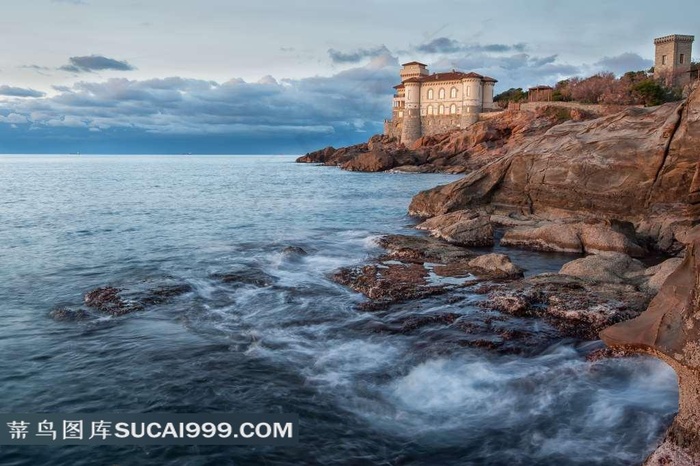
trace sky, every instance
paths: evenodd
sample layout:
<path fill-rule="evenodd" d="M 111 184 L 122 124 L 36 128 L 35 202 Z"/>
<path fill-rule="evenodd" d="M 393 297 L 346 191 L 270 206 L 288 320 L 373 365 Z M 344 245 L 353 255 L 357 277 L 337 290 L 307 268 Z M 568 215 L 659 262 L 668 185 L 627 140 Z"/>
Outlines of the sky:
<path fill-rule="evenodd" d="M 652 67 L 654 37 L 676 33 L 700 36 L 700 2 L 692 0 L 662 2 L 645 0 L 529 1 L 442 0 L 438 2 L 410 0 L 295 0 L 238 1 L 234 0 L 6 0 L 0 20 L 4 40 L 0 41 L 0 153 L 86 153 L 301 154 L 330 145 L 336 147 L 361 142 L 382 131 L 383 120 L 391 115 L 391 99 L 401 63 L 417 60 L 428 64 L 431 72 L 451 70 L 473 71 L 497 78 L 496 93 L 514 87 L 556 83 L 560 79 L 609 71 L 620 73 Z"/>

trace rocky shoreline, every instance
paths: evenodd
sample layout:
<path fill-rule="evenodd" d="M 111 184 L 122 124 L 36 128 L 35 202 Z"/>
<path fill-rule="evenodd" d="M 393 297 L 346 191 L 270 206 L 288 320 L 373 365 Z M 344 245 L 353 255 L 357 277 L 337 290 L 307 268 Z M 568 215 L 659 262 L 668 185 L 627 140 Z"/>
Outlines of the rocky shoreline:
<path fill-rule="evenodd" d="M 416 226 L 433 237 L 390 235 L 379 241 L 386 253 L 364 265 L 339 270 L 332 279 L 359 292 L 368 299 L 358 307 L 367 311 L 385 310 L 408 301 L 437 297 L 460 300 L 463 292 L 484 297 L 475 304 L 491 312 L 525 318 L 541 318 L 561 336 L 595 340 L 599 332 L 610 350 L 598 352 L 593 358 L 649 353 L 669 363 L 679 375 L 680 411 L 662 444 L 645 464 L 700 464 L 700 336 L 697 322 L 700 312 L 696 290 L 700 289 L 700 232 L 700 127 L 700 88 L 696 87 L 685 101 L 651 108 L 630 108 L 598 118 L 574 110 L 543 108 L 535 112 L 507 112 L 463 130 L 421 139 L 409 148 L 385 136 L 375 136 L 367 143 L 340 149 L 329 148 L 303 156 L 296 161 L 338 166 L 344 170 L 465 173 L 463 179 L 416 194 L 409 207 L 409 214 L 425 220 Z M 502 247 L 581 254 L 554 273 L 527 276 L 504 254 L 480 254 L 473 249 L 498 244 Z M 517 335 L 502 331 L 489 340 L 474 340 L 471 344 L 497 350 L 518 351 L 518 346 L 553 337 L 524 331 Z M 491 318 L 467 322 L 446 314 L 439 319 L 462 328 L 494 326 Z M 664 259 L 648 263 L 651 256 Z M 505 231 L 500 239 L 494 232 Z M 425 324 L 414 322 L 408 328 Z"/>

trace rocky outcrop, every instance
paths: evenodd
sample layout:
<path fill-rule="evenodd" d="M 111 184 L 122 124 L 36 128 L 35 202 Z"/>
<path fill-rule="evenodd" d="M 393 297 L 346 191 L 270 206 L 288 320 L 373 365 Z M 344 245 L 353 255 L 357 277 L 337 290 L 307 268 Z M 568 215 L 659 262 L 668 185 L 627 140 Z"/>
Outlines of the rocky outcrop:
<path fill-rule="evenodd" d="M 485 165 L 456 182 L 419 193 L 412 201 L 408 211 L 414 216 L 429 217 L 466 209 L 486 208 L 492 211 L 517 212 L 553 218 L 570 215 L 583 219 L 617 219 L 634 223 L 639 234 L 646 235 L 663 250 L 676 251 L 684 233 L 700 215 L 700 172 L 698 155 L 700 138 L 700 88 L 696 88 L 687 100 L 681 104 L 671 103 L 652 108 L 629 108 L 620 113 L 588 121 L 563 123 L 549 128 L 544 134 L 525 139 Z"/>
<path fill-rule="evenodd" d="M 445 240 L 451 243 L 469 247 L 477 247 L 492 246 L 494 243 L 494 232 L 493 227 L 488 216 L 468 211 L 459 211 L 434 217 L 416 226 L 417 229 L 429 231 L 431 235 Z"/>
<path fill-rule="evenodd" d="M 589 119 L 593 116 L 578 111 L 553 107 L 542 107 L 533 111 L 513 112 L 504 112 L 500 115 L 470 126 L 468 130 L 455 130 L 441 134 L 422 137 L 409 147 L 404 146 L 396 138 L 380 135 L 373 136 L 368 142 L 339 149 L 328 147 L 318 151 L 309 153 L 297 159 L 298 163 L 318 163 L 340 167 L 347 170 L 370 172 L 392 170 L 403 172 L 424 172 L 466 173 L 482 167 L 494 158 L 504 155 L 512 147 L 565 121 Z"/>
<path fill-rule="evenodd" d="M 83 302 L 88 309 L 63 307 L 52 310 L 48 315 L 57 321 L 76 321 L 89 320 L 101 315 L 107 315 L 113 317 L 121 317 L 136 312 L 145 310 L 150 307 L 167 302 L 179 296 L 193 291 L 192 287 L 185 283 L 174 283 L 170 280 L 166 279 L 156 286 L 150 286 L 149 282 L 144 289 L 143 283 L 139 284 L 128 290 L 111 286 L 99 287 L 88 292 L 84 295 Z"/>
<path fill-rule="evenodd" d="M 341 168 L 350 171 L 355 171 L 372 172 L 385 171 L 391 169 L 394 165 L 394 158 L 384 151 L 377 150 L 362 153 L 341 165 Z"/>
<path fill-rule="evenodd" d="M 560 274 L 542 274 L 512 282 L 492 287 L 488 294 L 488 299 L 480 303 L 482 307 L 493 309 L 520 317 L 539 317 L 549 322 L 565 334 L 581 339 L 593 339 L 599 331 L 614 323 L 635 317 L 643 311 L 650 299 L 648 295 L 627 284 L 598 282 Z"/>
<path fill-rule="evenodd" d="M 647 465 L 677 465 L 700 464 L 700 229 L 696 228 L 689 235 L 689 243 L 685 258 L 675 271 L 670 274 L 646 311 L 637 318 L 617 324 L 601 332 L 600 336 L 607 345 L 614 349 L 650 354 L 668 363 L 677 372 L 679 383 L 679 411 L 661 446 L 647 461 Z"/>
<path fill-rule="evenodd" d="M 502 246 L 517 247 L 536 250 L 557 252 L 597 254 L 607 252 L 618 252 L 637 257 L 645 256 L 647 251 L 636 243 L 632 226 L 627 229 L 611 223 L 585 223 L 547 222 L 533 226 L 526 226 L 516 227 L 506 232 L 501 241 Z"/>
<path fill-rule="evenodd" d="M 488 254 L 477 256 L 472 251 L 434 238 L 400 235 L 389 235 L 380 239 L 379 244 L 386 249 L 386 253 L 367 264 L 342 268 L 332 275 L 331 279 L 365 295 L 372 302 L 362 304 L 362 308 L 368 310 L 384 308 L 388 304 L 423 298 L 440 294 L 455 288 L 484 279 L 513 279 L 522 277 L 523 273 L 505 254 Z"/>

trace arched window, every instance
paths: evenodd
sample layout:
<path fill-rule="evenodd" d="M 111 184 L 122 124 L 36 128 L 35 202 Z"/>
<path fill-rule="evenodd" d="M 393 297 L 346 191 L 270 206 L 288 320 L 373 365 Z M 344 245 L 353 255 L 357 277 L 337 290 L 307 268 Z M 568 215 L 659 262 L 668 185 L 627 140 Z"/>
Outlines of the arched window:
<path fill-rule="evenodd" d="M 457 97 L 457 88 L 453 87 L 450 92 L 450 98 L 454 98 L 453 99 Z"/>
<path fill-rule="evenodd" d="M 440 104 L 442 105 L 439 105 L 438 110 L 438 114 L 443 115 L 444 113 L 444 105 Z"/>
<path fill-rule="evenodd" d="M 456 104 L 452 104 L 450 107 L 450 114 L 456 114 L 457 112 L 457 108 Z"/>
<path fill-rule="evenodd" d="M 440 99 L 444 99 L 445 97 L 445 90 L 444 88 L 440 88 L 438 94 L 438 98 Z"/>
<path fill-rule="evenodd" d="M 434 94 L 433 89 L 428 89 L 427 94 L 427 98 L 428 100 L 432 100 L 434 98 Z"/>
<path fill-rule="evenodd" d="M 427 111 L 428 115 L 433 115 L 434 111 L 433 113 L 433 107 L 434 106 L 430 105 L 427 107 Z"/>

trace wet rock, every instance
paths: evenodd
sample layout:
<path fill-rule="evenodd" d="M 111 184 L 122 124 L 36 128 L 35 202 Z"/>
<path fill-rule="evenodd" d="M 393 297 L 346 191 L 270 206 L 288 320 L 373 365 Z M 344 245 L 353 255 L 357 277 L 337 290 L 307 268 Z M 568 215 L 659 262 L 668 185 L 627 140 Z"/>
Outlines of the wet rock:
<path fill-rule="evenodd" d="M 516 227 L 506 232 L 501 242 L 502 246 L 516 247 L 535 250 L 574 253 L 581 253 L 596 254 L 608 252 L 619 252 L 635 257 L 640 257 L 646 255 L 647 251 L 636 243 L 626 232 L 620 231 L 605 223 L 594 224 L 582 223 L 545 223 L 547 224 L 529 227 L 525 226 Z"/>
<path fill-rule="evenodd" d="M 94 318 L 89 312 L 83 309 L 74 309 L 62 307 L 52 310 L 49 314 L 50 317 L 57 321 L 62 321 L 71 322 L 88 320 Z"/>
<path fill-rule="evenodd" d="M 497 310 L 520 317 L 530 316 L 543 318 L 565 334 L 573 337 L 585 339 L 594 339 L 600 330 L 614 323 L 635 317 L 641 313 L 649 301 L 649 295 L 636 289 L 633 285 L 593 282 L 574 277 L 555 274 L 542 274 L 499 286 L 490 291 L 486 300 L 478 304 L 483 307 Z"/>
<path fill-rule="evenodd" d="M 289 260 L 297 260 L 308 255 L 307 251 L 300 247 L 294 246 L 289 246 L 284 248 L 281 252 L 284 257 Z"/>
<path fill-rule="evenodd" d="M 428 272 L 423 265 L 415 263 L 398 263 L 385 265 L 381 263 L 357 267 L 343 268 L 330 277 L 336 282 L 349 287 L 375 301 L 394 302 L 415 299 L 432 295 L 446 291 L 445 286 L 430 286 L 427 281 Z"/>
<path fill-rule="evenodd" d="M 85 294 L 84 298 L 84 302 L 87 306 L 112 316 L 121 316 L 138 311 L 143 310 L 143 306 L 137 302 L 124 300 L 119 293 L 123 290 L 108 286 L 95 289 Z"/>
<path fill-rule="evenodd" d="M 254 269 L 253 268 L 235 272 L 213 274 L 213 278 L 219 279 L 222 283 L 233 284 L 252 285 L 260 288 L 272 286 L 276 281 L 275 277 L 267 274 L 260 270 Z"/>
<path fill-rule="evenodd" d="M 387 259 L 391 259 L 409 262 L 433 262 L 446 264 L 461 259 L 474 257 L 474 253 L 462 247 L 456 246 L 437 239 L 416 236 L 400 235 L 387 235 L 379 239 L 379 245 L 388 250 Z"/>
<path fill-rule="evenodd" d="M 413 332 L 426 326 L 439 324 L 440 325 L 450 325 L 456 321 L 462 315 L 454 313 L 442 313 L 440 314 L 421 316 L 414 316 L 404 321 L 401 327 L 400 333 L 408 334 Z"/>
<path fill-rule="evenodd" d="M 663 443 L 649 458 L 645 464 L 669 464 L 673 465 L 700 464 L 700 302 L 699 298 L 700 282 L 700 231 L 696 231 L 688 239 L 689 243 L 684 260 L 668 277 L 646 311 L 635 319 L 619 323 L 601 332 L 600 337 L 611 348 L 626 351 L 650 354 L 659 358 L 671 366 L 679 377 L 679 411 L 667 433 Z"/>
<path fill-rule="evenodd" d="M 636 355 L 624 350 L 617 350 L 605 347 L 597 349 L 591 352 L 586 355 L 586 360 L 589 362 L 595 362 L 608 359 L 614 359 L 632 357 Z"/>
<path fill-rule="evenodd" d="M 481 247 L 492 246 L 494 243 L 494 230 L 488 216 L 473 212 L 464 210 L 434 217 L 416 226 L 417 229 L 428 230 L 431 235 L 445 240 L 451 243 L 468 247 Z"/>
<path fill-rule="evenodd" d="M 187 284 L 175 284 L 171 285 L 164 285 L 148 291 L 146 295 L 140 300 L 143 305 L 151 305 L 160 304 L 168 301 L 173 298 L 193 291 L 193 288 Z"/>

